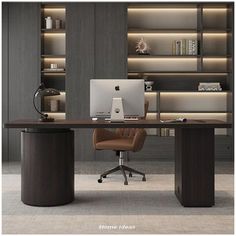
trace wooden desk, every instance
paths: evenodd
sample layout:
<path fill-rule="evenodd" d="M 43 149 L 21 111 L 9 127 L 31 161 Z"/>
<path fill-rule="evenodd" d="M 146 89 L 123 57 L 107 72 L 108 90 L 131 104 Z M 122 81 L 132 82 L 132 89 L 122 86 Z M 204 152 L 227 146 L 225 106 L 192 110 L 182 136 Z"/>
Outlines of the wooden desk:
<path fill-rule="evenodd" d="M 22 177 L 22 200 L 25 204 L 37 206 L 48 206 L 65 204 L 73 201 L 74 197 L 74 132 L 70 129 L 85 128 L 118 128 L 122 127 L 131 128 L 175 128 L 175 194 L 182 205 L 188 207 L 209 207 L 214 205 L 214 128 L 231 128 L 233 124 L 216 120 L 194 121 L 190 121 L 183 123 L 162 123 L 158 120 L 148 120 L 130 121 L 123 123 L 111 123 L 107 121 L 77 120 L 65 120 L 48 123 L 44 123 L 33 120 L 17 120 L 4 124 L 4 128 L 19 128 L 26 129 L 21 133 Z"/>

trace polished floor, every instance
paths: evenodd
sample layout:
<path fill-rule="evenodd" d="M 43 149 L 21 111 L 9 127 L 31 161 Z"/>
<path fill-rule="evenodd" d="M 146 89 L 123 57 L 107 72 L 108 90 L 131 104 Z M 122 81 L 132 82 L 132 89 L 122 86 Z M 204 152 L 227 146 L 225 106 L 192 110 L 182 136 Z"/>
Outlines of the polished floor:
<path fill-rule="evenodd" d="M 67 205 L 56 207 L 33 207 L 24 205 L 20 200 L 20 163 L 3 163 L 3 214 L 2 223 L 3 233 L 8 234 L 85 234 L 89 233 L 106 234 L 120 233 L 121 234 L 190 234 L 232 234 L 234 229 L 234 210 L 233 181 L 233 162 L 216 162 L 216 203 L 214 207 L 210 208 L 183 208 L 176 199 L 173 191 L 174 187 L 174 166 L 172 162 L 131 162 L 128 164 L 132 167 L 138 168 L 147 173 L 147 182 L 142 182 L 138 176 L 134 176 L 129 182 L 129 186 L 124 186 L 122 176 L 118 175 L 114 175 L 107 179 L 101 184 L 97 184 L 98 173 L 117 164 L 112 162 L 76 162 L 75 186 L 76 190 L 75 199 L 73 203 Z"/>

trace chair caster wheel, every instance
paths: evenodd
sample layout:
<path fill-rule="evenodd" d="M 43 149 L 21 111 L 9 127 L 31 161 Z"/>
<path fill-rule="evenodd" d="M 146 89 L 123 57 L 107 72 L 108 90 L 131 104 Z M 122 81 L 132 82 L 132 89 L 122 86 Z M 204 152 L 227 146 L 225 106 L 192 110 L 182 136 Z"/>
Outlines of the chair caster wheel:
<path fill-rule="evenodd" d="M 125 180 L 124 185 L 128 185 L 128 181 L 127 183 Z"/>
<path fill-rule="evenodd" d="M 104 178 L 108 177 L 106 176 L 106 175 L 102 177 Z"/>
<path fill-rule="evenodd" d="M 102 183 L 102 179 L 98 179 L 98 183 Z"/>
<path fill-rule="evenodd" d="M 143 175 L 142 181 L 146 181 L 146 177 L 144 176 Z"/>
<path fill-rule="evenodd" d="M 130 177 L 132 177 L 132 173 L 130 171 L 129 176 Z"/>

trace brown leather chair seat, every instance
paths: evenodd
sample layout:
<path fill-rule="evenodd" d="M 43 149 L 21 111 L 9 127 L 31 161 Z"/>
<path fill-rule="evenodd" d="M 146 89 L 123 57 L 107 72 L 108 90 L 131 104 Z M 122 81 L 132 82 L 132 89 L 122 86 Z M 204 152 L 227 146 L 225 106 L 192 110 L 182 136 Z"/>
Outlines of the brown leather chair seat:
<path fill-rule="evenodd" d="M 115 148 L 116 150 L 127 151 L 132 151 L 133 149 L 133 139 L 131 138 L 120 138 L 116 139 L 113 139 L 99 142 L 95 144 L 96 149 L 101 150 L 113 150 Z"/>

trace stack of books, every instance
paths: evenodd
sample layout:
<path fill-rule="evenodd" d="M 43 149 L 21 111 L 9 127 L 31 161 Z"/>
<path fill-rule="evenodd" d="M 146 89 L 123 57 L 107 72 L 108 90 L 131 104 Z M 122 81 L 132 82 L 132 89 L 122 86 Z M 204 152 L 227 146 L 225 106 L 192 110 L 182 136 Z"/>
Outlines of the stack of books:
<path fill-rule="evenodd" d="M 173 44 L 172 45 L 172 51 L 173 55 L 198 55 L 198 51 L 199 45 L 197 44 L 199 44 L 197 40 L 183 39 L 181 40 L 174 40 Z"/>
<path fill-rule="evenodd" d="M 222 91 L 222 88 L 219 82 L 205 82 L 207 83 L 200 82 L 198 86 L 198 91 Z"/>

